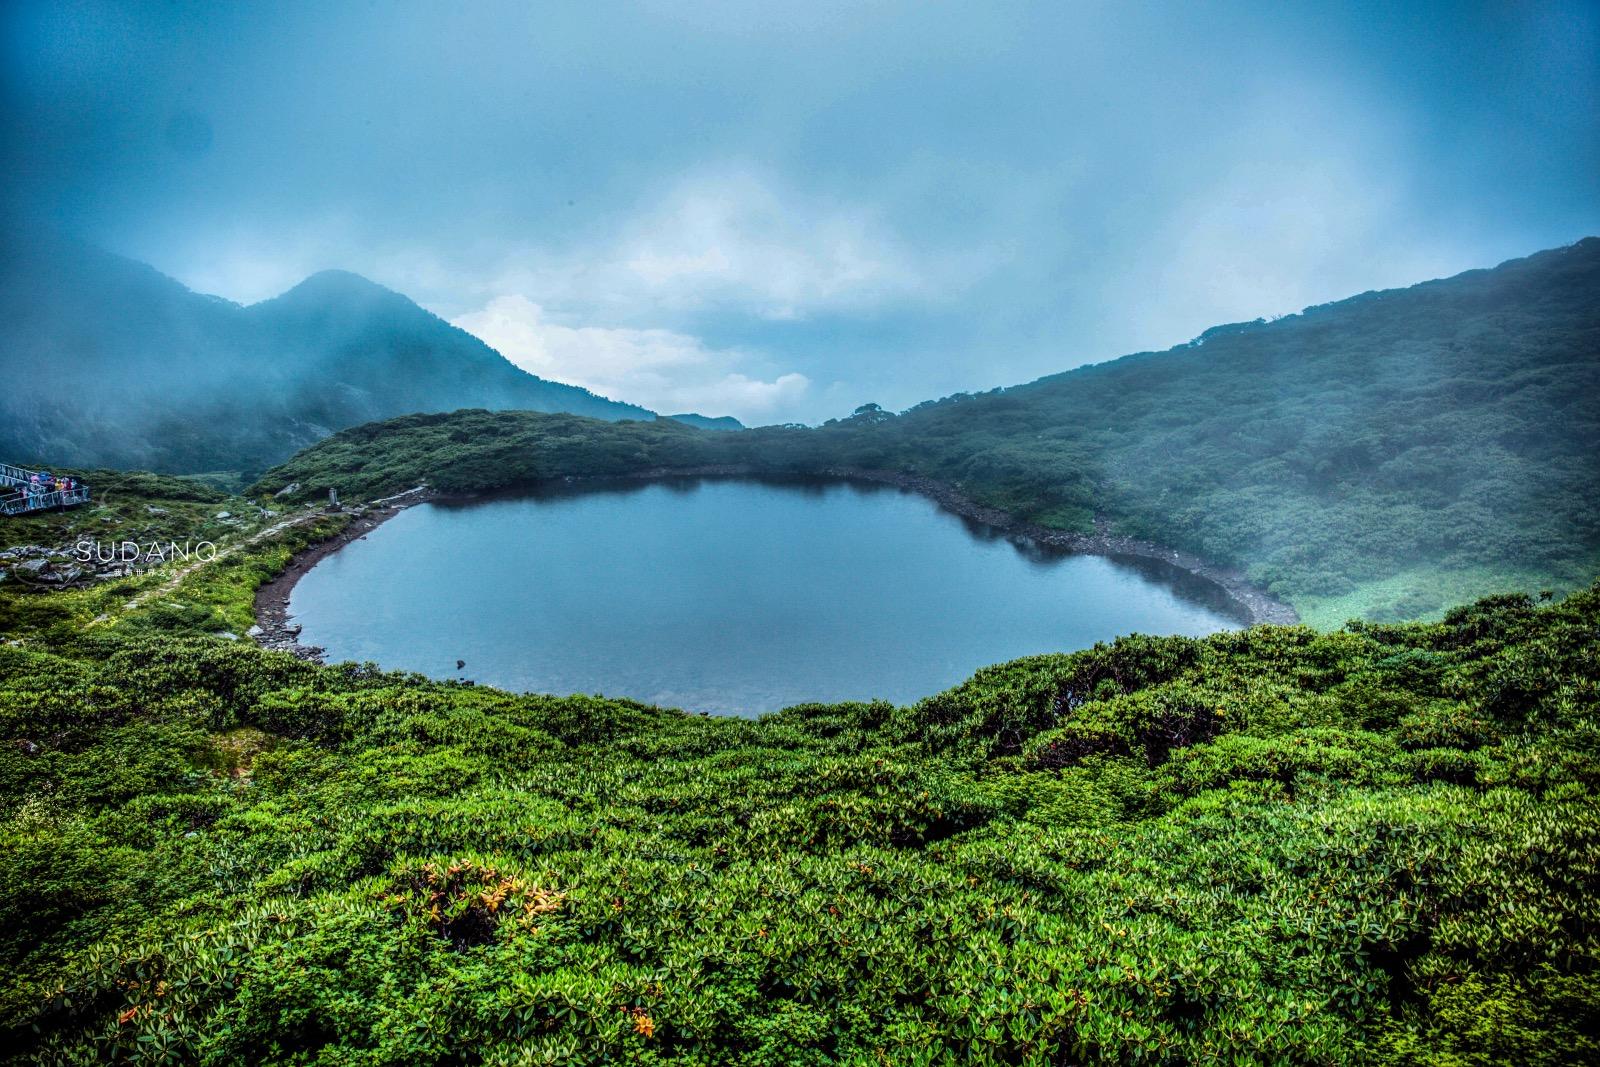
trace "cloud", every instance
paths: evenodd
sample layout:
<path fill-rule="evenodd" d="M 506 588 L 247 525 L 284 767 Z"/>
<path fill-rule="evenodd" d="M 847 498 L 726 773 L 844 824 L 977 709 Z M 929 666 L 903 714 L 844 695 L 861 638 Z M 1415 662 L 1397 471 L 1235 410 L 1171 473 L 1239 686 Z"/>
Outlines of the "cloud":
<path fill-rule="evenodd" d="M 889 306 L 924 301 L 957 285 L 973 266 L 970 256 L 942 258 L 913 252 L 867 205 L 788 190 L 748 168 L 730 164 L 682 178 L 665 193 L 641 204 L 623 220 L 562 250 L 532 247 L 511 254 L 499 283 L 502 290 L 535 293 L 547 306 L 603 312 L 609 317 L 653 316 L 680 319 L 700 314 L 740 315 L 768 321 L 788 321 L 820 314 L 875 312 Z"/>
<path fill-rule="evenodd" d="M 637 370 L 610 389 L 631 391 L 648 373 L 757 410 L 796 372 L 814 383 L 785 417 L 826 418 L 867 399 L 898 407 L 944 392 L 1016 382 L 1122 352 L 1183 342 L 1208 327 L 1501 260 L 1593 233 L 1600 216 L 1598 5 L 1583 0 L 1455 6 L 1447 19 L 1418 5 L 973 4 L 954 14 L 930 5 L 812 0 L 740 5 L 714 0 L 568 5 L 482 0 L 450 11 L 416 0 L 379 5 L 0 4 L 5 122 L 0 209 L 66 227 L 211 291 L 246 301 L 274 295 L 317 269 L 342 266 L 402 292 L 449 320 L 477 314 L 510 293 L 540 307 L 540 337 L 560 326 L 613 333 L 577 335 L 595 361 L 619 344 Z M 174 151 L 172 122 L 189 112 L 211 128 L 206 151 Z M 600 383 L 575 359 L 568 376 Z"/>
<path fill-rule="evenodd" d="M 342 264 L 350 258 L 346 250 L 354 244 L 349 225 L 342 219 L 319 218 L 311 224 L 279 227 L 270 231 L 238 224 L 228 225 L 199 239 L 185 242 L 172 267 L 158 261 L 156 265 L 169 270 L 190 289 L 247 304 L 278 296 L 318 270 Z"/>
<path fill-rule="evenodd" d="M 1416 204 L 1424 198 L 1406 127 L 1334 95 L 1279 85 L 1274 94 L 1238 111 L 1230 140 L 1219 142 L 1215 156 L 1195 162 L 1183 180 L 1188 193 L 1142 221 L 1149 242 L 1129 248 L 1084 280 L 1107 313 L 1085 322 L 1085 335 L 1110 340 L 1094 358 L 1181 343 L 1218 324 L 1286 314 L 1371 289 L 1401 287 L 1495 262 L 1470 236 L 1428 229 L 1417 220 Z"/>
<path fill-rule="evenodd" d="M 685 320 L 702 314 L 786 322 L 819 314 L 868 313 L 949 294 L 974 273 L 976 260 L 970 253 L 957 257 L 912 252 L 866 205 L 795 192 L 737 165 L 697 172 L 591 227 L 534 242 L 485 239 L 450 247 L 395 240 L 364 229 L 347 216 L 328 214 L 271 229 L 231 223 L 186 244 L 177 257 L 179 276 L 195 288 L 249 303 L 275 295 L 317 270 L 333 267 L 354 270 L 407 293 L 426 305 L 458 310 L 504 293 L 526 293 L 546 308 L 613 321 Z"/>
<path fill-rule="evenodd" d="M 543 307 L 521 294 L 511 293 L 495 297 L 479 310 L 458 317 L 454 323 L 484 340 L 521 368 L 549 379 L 580 385 L 606 396 L 639 403 L 666 414 L 693 410 L 710 415 L 732 414 L 747 422 L 763 422 L 800 402 L 811 386 L 805 375 L 789 371 L 764 380 L 737 368 L 751 357 L 735 349 L 712 349 L 693 336 L 670 330 L 566 325 L 551 320 Z"/>
<path fill-rule="evenodd" d="M 765 317 L 789 319 L 818 310 L 866 307 L 916 294 L 925 285 L 907 253 L 860 207 L 811 203 L 783 197 L 750 174 L 735 173 L 686 182 L 637 227 L 621 248 L 620 267 L 659 299 L 681 304 L 720 299 L 743 304 Z"/>

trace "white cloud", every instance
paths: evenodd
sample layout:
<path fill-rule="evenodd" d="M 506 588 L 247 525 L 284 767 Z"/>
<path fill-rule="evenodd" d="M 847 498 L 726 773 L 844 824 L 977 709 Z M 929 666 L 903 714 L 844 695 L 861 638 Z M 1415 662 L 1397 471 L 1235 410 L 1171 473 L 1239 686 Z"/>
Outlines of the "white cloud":
<path fill-rule="evenodd" d="M 812 382 L 802 372 L 764 367 L 760 351 L 710 348 L 690 331 L 704 316 L 756 318 L 776 322 L 822 314 L 870 311 L 925 300 L 965 283 L 974 264 L 914 256 L 867 208 L 783 190 L 744 167 L 725 167 L 688 176 L 611 227 L 560 247 L 527 247 L 505 255 L 503 269 L 478 285 L 483 305 L 452 320 L 531 372 L 665 412 L 685 410 L 734 415 L 749 423 L 799 417 L 810 399 Z"/>
<path fill-rule="evenodd" d="M 624 222 L 578 246 L 556 250 L 529 248 L 510 256 L 499 282 L 500 291 L 534 293 L 546 306 L 601 312 L 607 317 L 681 317 L 699 312 L 729 312 L 773 320 L 804 318 L 817 313 L 859 311 L 928 298 L 961 282 L 973 263 L 915 255 L 866 207 L 781 189 L 747 169 L 734 167 L 699 173 L 683 180 L 657 199 L 645 203 Z"/>
<path fill-rule="evenodd" d="M 367 232 L 343 215 L 327 213 L 299 224 L 268 229 L 235 223 L 211 229 L 161 258 L 190 286 L 247 303 L 275 296 L 317 270 L 335 267 L 359 272 L 451 315 L 505 293 L 522 293 L 549 309 L 591 320 L 652 324 L 686 320 L 702 313 L 784 321 L 828 312 L 856 312 L 950 296 L 991 265 L 972 252 L 937 255 L 909 248 L 868 205 L 800 192 L 737 164 L 696 171 L 589 226 L 533 241 L 489 237 L 447 248 Z"/>
<path fill-rule="evenodd" d="M 174 275 L 191 289 L 248 304 L 278 296 L 320 269 L 341 265 L 353 243 L 349 229 L 341 220 L 324 218 L 311 225 L 287 227 L 268 232 L 236 224 L 186 244 L 177 252 Z"/>
<path fill-rule="evenodd" d="M 1142 224 L 1150 237 L 1120 262 L 1097 265 L 1098 276 L 1087 278 L 1105 312 L 1084 331 L 1104 341 L 1095 358 L 1183 343 L 1213 325 L 1292 313 L 1370 289 L 1402 287 L 1492 262 L 1470 241 L 1420 228 L 1415 221 L 1420 194 L 1403 127 L 1389 125 L 1340 98 L 1311 96 L 1281 86 L 1274 96 L 1235 116 L 1235 142 L 1186 179 L 1188 194 Z"/>
<path fill-rule="evenodd" d="M 802 401 L 811 382 L 796 372 L 779 374 L 769 380 L 751 376 L 737 367 L 749 357 L 735 349 L 710 349 L 697 338 L 670 330 L 567 325 L 551 321 L 542 307 L 522 294 L 501 294 L 480 309 L 457 318 L 454 323 L 484 340 L 520 367 L 545 378 L 580 385 L 606 396 L 641 404 L 663 413 L 694 411 L 712 415 L 733 414 L 747 422 L 766 422 Z"/>

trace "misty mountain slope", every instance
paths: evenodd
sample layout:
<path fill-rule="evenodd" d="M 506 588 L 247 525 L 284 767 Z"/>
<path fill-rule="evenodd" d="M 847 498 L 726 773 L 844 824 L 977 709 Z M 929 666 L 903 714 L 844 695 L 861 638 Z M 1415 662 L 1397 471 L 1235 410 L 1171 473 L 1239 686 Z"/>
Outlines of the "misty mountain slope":
<path fill-rule="evenodd" d="M 405 297 L 351 273 L 331 271 L 315 275 L 280 297 L 247 307 L 193 292 L 148 266 L 69 240 L 31 234 L 10 239 L 0 274 L 0 371 L 18 386 L 0 395 L 0 454 L 13 461 L 185 471 L 229 469 L 260 470 L 338 429 L 397 414 L 477 407 L 577 413 L 604 419 L 654 418 L 649 411 L 525 373 L 481 341 L 421 308 Z"/>
<path fill-rule="evenodd" d="M 1092 513 L 1111 518 L 1121 529 L 1249 568 L 1257 580 L 1303 604 L 1326 601 L 1332 610 L 1414 615 L 1512 580 L 1586 584 L 1600 560 L 1600 238 L 1483 270 L 1323 305 L 1278 320 L 1218 327 L 1168 352 L 1141 354 L 984 395 L 926 404 L 873 429 L 889 456 L 1046 522 L 1081 526 Z M 1467 585 L 1435 589 L 1442 569 L 1457 573 Z M 1392 583 L 1360 600 L 1340 600 L 1379 580 Z M 1432 571 L 1409 585 L 1403 575 L 1413 567 Z"/>
<path fill-rule="evenodd" d="M 283 295 L 245 309 L 246 316 L 271 339 L 294 379 L 309 378 L 299 389 L 303 411 L 326 405 L 325 423 L 347 426 L 374 418 L 359 408 L 379 409 L 385 414 L 449 410 L 470 406 L 579 414 L 602 418 L 654 418 L 647 409 L 606 400 L 580 388 L 546 381 L 521 370 L 481 340 L 433 315 L 403 296 L 349 272 L 325 271 L 311 277 Z M 348 388 L 330 395 L 322 394 L 322 381 L 330 377 Z"/>

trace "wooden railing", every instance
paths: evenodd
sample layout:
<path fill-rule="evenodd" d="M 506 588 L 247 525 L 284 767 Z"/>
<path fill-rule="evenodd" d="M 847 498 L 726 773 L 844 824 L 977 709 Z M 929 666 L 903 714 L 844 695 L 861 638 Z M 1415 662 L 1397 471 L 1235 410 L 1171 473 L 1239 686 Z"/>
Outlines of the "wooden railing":
<path fill-rule="evenodd" d="M 12 515 L 58 507 L 67 507 L 88 502 L 90 494 L 86 487 L 80 487 L 72 490 L 56 491 L 7 497 L 0 500 L 0 514 Z"/>
<path fill-rule="evenodd" d="M 8 464 L 0 463 L 0 485 L 21 485 L 28 484 L 35 472 Z"/>

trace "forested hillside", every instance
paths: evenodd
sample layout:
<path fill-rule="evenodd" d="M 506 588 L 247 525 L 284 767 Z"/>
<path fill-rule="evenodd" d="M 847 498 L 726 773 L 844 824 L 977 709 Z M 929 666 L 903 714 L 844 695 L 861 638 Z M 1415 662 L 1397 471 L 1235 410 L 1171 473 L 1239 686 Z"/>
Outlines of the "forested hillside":
<path fill-rule="evenodd" d="M 6 256 L 0 259 L 0 369 L 9 385 L 0 395 L 0 454 L 7 462 L 151 469 L 177 472 L 228 471 L 257 473 L 338 429 L 392 415 L 475 406 L 542 411 L 571 411 L 602 418 L 654 418 L 650 412 L 528 374 L 476 339 L 397 294 L 351 273 L 317 274 L 281 297 L 248 307 L 196 293 L 149 267 L 49 233 L 6 234 Z"/>
<path fill-rule="evenodd" d="M 916 409 L 878 429 L 885 462 L 915 467 L 975 488 L 986 498 L 1047 522 L 1082 523 L 1091 511 L 1108 515 L 1130 532 L 1244 566 L 1268 588 L 1303 605 L 1367 589 L 1347 606 L 1411 616 L 1506 583 L 1585 584 L 1600 565 L 1600 238 L 1489 269 L 1322 306 L 1277 321 L 1217 327 L 1183 348 L 1124 359 L 979 397 L 957 397 Z"/>
<path fill-rule="evenodd" d="M 559 476 L 628 474 L 655 468 L 729 464 L 764 471 L 819 471 L 841 467 L 885 469 L 932 477 L 977 500 L 1047 526 L 1086 530 L 1092 520 L 1238 568 L 1321 624 L 1336 625 L 1346 617 L 1416 618 L 1497 589 L 1583 587 L 1600 566 L 1600 238 L 1404 291 L 1368 294 L 1273 322 L 1216 328 L 1188 347 L 1138 355 L 985 395 L 948 397 L 897 415 L 871 407 L 815 430 L 775 427 L 730 434 L 703 434 L 671 423 L 605 425 L 582 419 L 468 412 L 394 420 L 337 434 L 264 477 L 264 490 L 299 482 L 306 492 L 372 494 L 426 484 L 463 493 L 509 488 Z"/>

